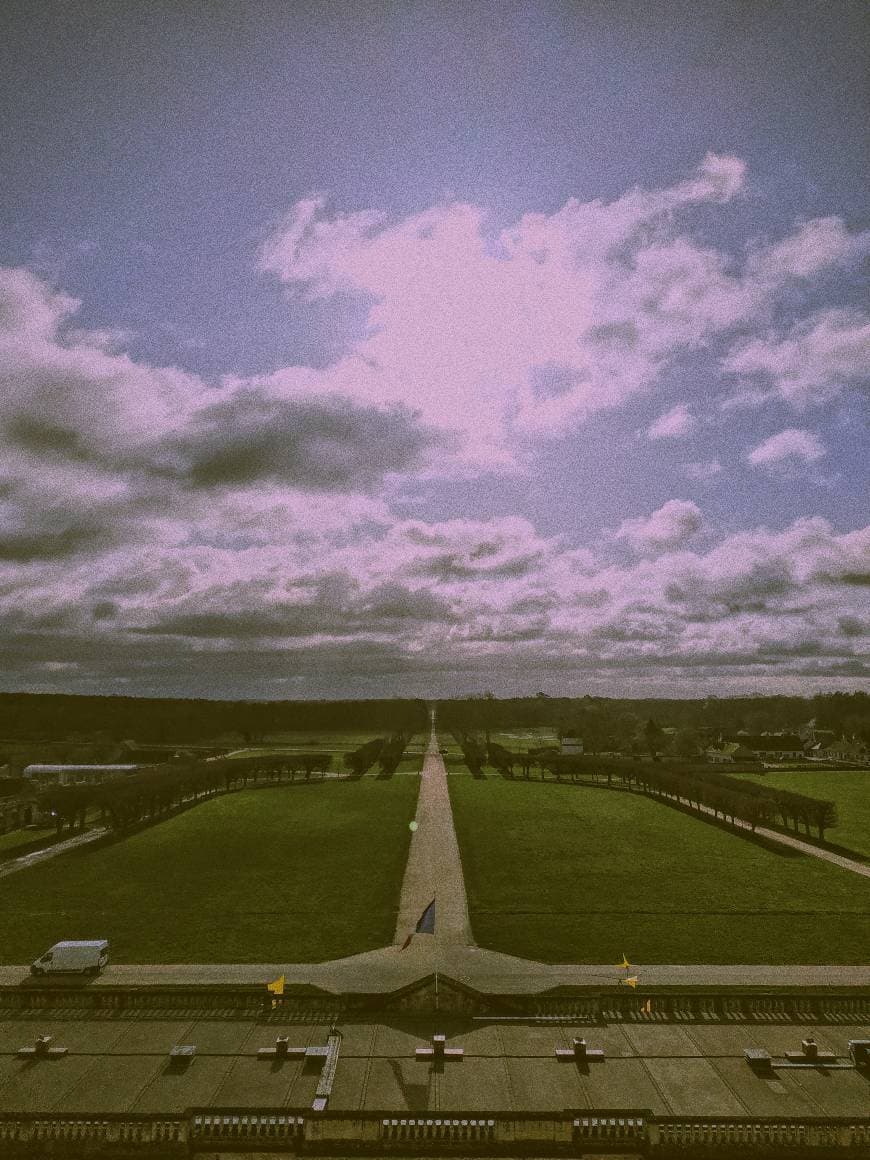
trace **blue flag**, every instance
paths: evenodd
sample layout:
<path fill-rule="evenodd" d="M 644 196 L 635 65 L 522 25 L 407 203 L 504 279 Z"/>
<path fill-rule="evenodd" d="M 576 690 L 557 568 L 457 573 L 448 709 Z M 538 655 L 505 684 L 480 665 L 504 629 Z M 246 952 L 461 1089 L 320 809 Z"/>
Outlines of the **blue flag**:
<path fill-rule="evenodd" d="M 433 899 L 422 915 L 415 928 L 415 933 L 423 933 L 434 934 L 435 928 L 435 899 Z"/>
<path fill-rule="evenodd" d="M 435 928 L 435 898 L 431 903 L 427 906 L 417 923 L 414 932 L 407 937 L 401 949 L 406 949 L 410 944 L 413 934 L 420 933 L 434 934 Z"/>

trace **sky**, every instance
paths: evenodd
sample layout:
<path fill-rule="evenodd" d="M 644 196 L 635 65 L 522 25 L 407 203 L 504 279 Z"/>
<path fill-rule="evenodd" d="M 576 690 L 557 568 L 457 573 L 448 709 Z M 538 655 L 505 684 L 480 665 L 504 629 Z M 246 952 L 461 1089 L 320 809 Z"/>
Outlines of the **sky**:
<path fill-rule="evenodd" d="M 870 542 L 867 436 L 870 222 L 867 203 L 870 29 L 864 3 L 746 2 L 355 2 L 6 2 L 0 25 L 0 689 L 250 699 L 498 694 L 694 696 L 866 689 Z"/>

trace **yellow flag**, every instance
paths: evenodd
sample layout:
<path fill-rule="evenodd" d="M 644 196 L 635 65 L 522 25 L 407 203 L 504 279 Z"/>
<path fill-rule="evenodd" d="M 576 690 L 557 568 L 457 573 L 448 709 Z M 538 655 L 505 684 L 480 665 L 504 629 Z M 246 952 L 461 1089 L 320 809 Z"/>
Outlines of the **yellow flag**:
<path fill-rule="evenodd" d="M 267 990 L 275 995 L 283 995 L 285 984 L 285 976 L 282 975 L 275 980 L 267 984 Z"/>
<path fill-rule="evenodd" d="M 624 984 L 630 986 L 628 987 L 636 988 L 638 984 L 638 977 L 636 976 L 626 977 L 623 981 Z"/>
<path fill-rule="evenodd" d="M 619 968 L 624 969 L 628 969 L 631 965 L 627 959 L 624 953 L 623 955 L 623 960 L 620 965 L 618 963 Z"/>

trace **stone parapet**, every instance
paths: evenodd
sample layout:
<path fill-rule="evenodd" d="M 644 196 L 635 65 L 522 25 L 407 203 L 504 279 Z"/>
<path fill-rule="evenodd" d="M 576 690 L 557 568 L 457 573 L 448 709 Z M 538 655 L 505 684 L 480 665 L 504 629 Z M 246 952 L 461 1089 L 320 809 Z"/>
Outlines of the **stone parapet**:
<path fill-rule="evenodd" d="M 25 1116 L 0 1113 L 0 1153 L 11 1160 L 43 1156 L 104 1157 L 122 1160 L 132 1156 L 175 1157 L 233 1150 L 250 1154 L 277 1151 L 299 1155 L 378 1155 L 549 1156 L 615 1152 L 664 1157 L 696 1154 L 714 1146 L 717 1155 L 822 1156 L 833 1151 L 846 1157 L 866 1156 L 870 1147 L 870 1117 L 803 1117 L 794 1119 L 753 1117 L 657 1117 L 645 1109 L 593 1109 L 549 1115 L 447 1111 L 431 1116 L 401 1118 L 377 1112 L 328 1113 L 312 1117 L 289 1109 L 228 1109 L 189 1110 L 180 1116 L 109 1115 L 97 1116 Z"/>

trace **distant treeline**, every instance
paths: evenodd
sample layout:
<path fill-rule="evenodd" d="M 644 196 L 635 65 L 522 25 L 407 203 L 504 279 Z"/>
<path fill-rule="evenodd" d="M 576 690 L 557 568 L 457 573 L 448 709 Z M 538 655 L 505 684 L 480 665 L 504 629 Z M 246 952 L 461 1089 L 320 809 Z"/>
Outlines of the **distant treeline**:
<path fill-rule="evenodd" d="M 686 734 L 686 751 L 691 751 L 695 739 L 687 735 L 697 733 L 702 739 L 743 730 L 751 734 L 794 730 L 814 719 L 817 729 L 831 730 L 838 736 L 858 736 L 870 743 L 870 693 L 824 693 L 807 698 L 787 696 L 681 699 L 617 699 L 593 697 L 572 698 L 552 697 L 542 694 L 532 697 L 499 699 L 490 695 L 439 702 L 437 723 L 441 729 L 464 734 L 537 727 L 546 727 L 583 737 L 587 751 L 620 750 L 628 739 L 642 735 L 650 720 L 661 727 L 672 727 Z"/>
<path fill-rule="evenodd" d="M 191 744 L 233 734 L 247 744 L 281 732 L 347 730 L 413 733 L 428 730 L 428 714 L 424 701 L 404 699 L 345 701 L 287 701 L 259 702 L 161 699 L 43 694 L 0 693 L 0 746 L 3 740 L 61 739 L 100 735 L 119 741 L 130 738 L 144 743 Z"/>

